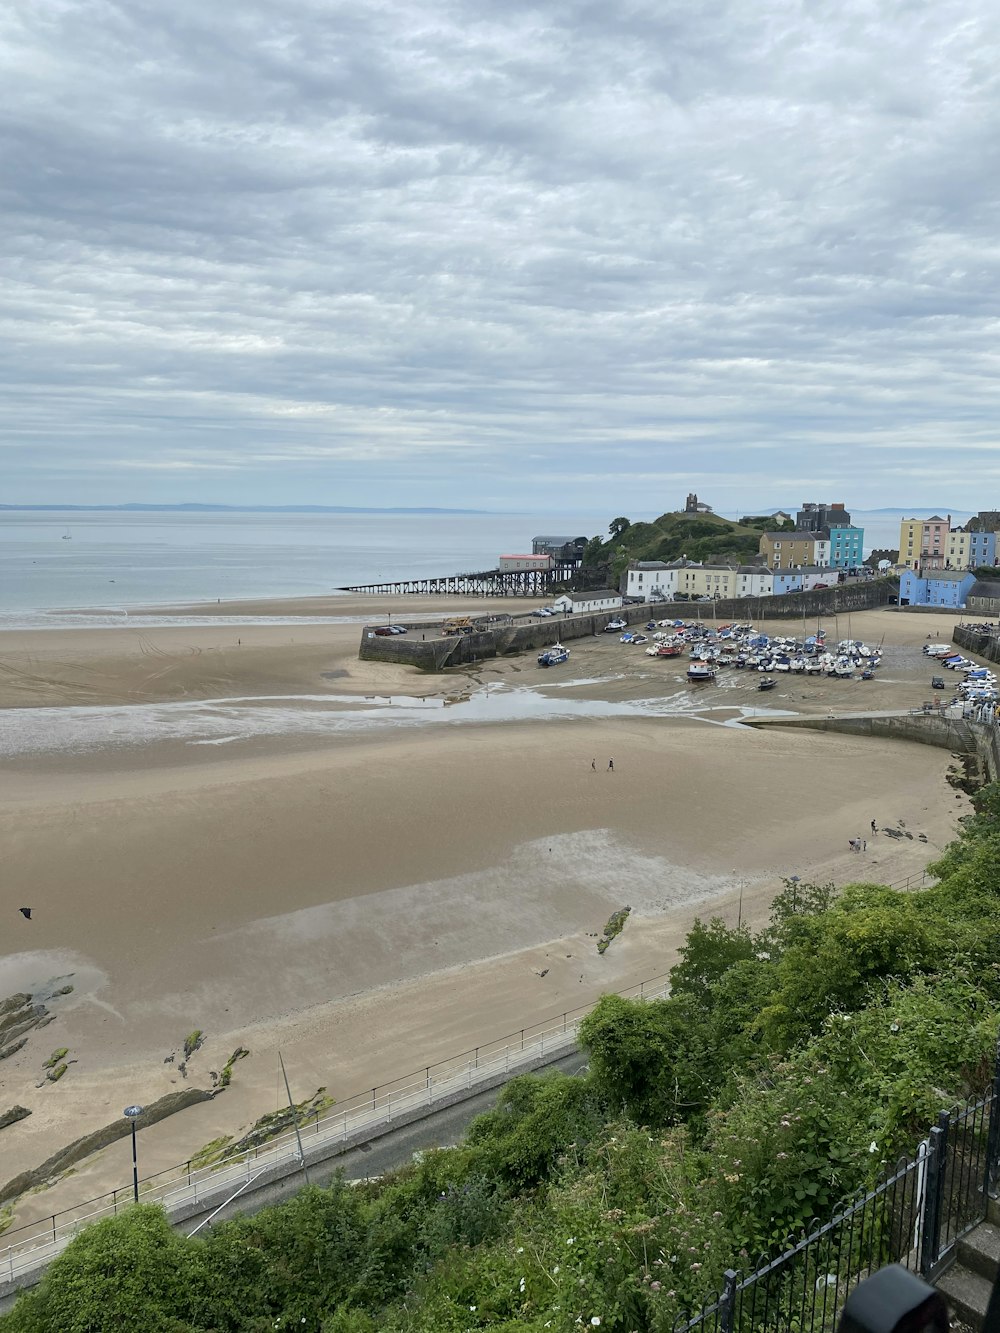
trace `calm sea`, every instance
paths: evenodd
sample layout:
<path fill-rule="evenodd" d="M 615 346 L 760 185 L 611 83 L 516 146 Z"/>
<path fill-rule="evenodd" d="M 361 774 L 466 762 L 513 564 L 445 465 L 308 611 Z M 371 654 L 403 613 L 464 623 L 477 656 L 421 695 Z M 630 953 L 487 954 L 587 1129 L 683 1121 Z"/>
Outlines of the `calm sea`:
<path fill-rule="evenodd" d="M 592 535 L 608 528 L 606 516 L 317 514 L 202 514 L 51 511 L 46 513 L 0 512 L 0 616 L 6 624 L 17 623 L 19 613 L 56 608 L 113 608 L 200 601 L 325 594 L 340 586 L 495 567 L 500 553 L 530 551 L 533 535 Z"/>

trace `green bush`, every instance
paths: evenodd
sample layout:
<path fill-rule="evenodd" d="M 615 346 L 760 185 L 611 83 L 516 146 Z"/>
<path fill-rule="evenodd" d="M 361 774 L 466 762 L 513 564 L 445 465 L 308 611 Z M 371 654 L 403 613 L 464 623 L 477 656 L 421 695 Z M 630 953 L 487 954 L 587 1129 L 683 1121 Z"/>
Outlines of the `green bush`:
<path fill-rule="evenodd" d="M 100 1333 L 141 1328 L 146 1333 L 187 1333 L 196 1276 L 194 1260 L 196 1244 L 173 1232 L 160 1208 L 136 1204 L 120 1215 L 99 1222 L 83 1230 L 51 1264 L 37 1289 L 25 1295 L 0 1323 L 5 1333 Z"/>

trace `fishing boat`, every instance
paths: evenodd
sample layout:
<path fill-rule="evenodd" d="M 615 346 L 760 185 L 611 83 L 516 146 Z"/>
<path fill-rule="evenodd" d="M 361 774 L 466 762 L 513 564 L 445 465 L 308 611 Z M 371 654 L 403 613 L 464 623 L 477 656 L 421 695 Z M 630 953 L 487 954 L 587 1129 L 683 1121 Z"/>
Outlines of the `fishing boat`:
<path fill-rule="evenodd" d="M 689 666 L 686 673 L 688 681 L 697 682 L 713 682 L 716 678 L 716 670 L 712 665 L 706 662 L 693 661 Z"/>
<path fill-rule="evenodd" d="M 538 659 L 539 666 L 544 667 L 549 667 L 562 664 L 568 660 L 569 654 L 569 650 L 560 644 L 556 644 L 551 648 L 539 654 Z"/>
<path fill-rule="evenodd" d="M 775 686 L 776 682 L 773 678 L 767 677 L 763 677 L 758 681 L 757 688 L 760 691 L 767 691 L 772 690 Z"/>

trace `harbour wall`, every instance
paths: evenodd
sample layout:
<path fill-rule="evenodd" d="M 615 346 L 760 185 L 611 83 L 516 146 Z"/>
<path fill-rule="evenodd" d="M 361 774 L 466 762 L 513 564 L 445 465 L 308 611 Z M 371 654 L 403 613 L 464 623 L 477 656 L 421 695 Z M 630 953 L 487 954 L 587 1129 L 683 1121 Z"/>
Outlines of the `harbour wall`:
<path fill-rule="evenodd" d="M 610 619 L 618 617 L 633 627 L 645 625 L 649 619 L 693 619 L 703 612 L 712 622 L 788 618 L 801 619 L 886 606 L 898 587 L 892 579 L 871 582 L 841 585 L 825 590 L 760 598 L 746 598 L 697 603 L 689 601 L 636 604 L 592 615 L 556 616 L 483 630 L 472 634 L 445 637 L 440 635 L 440 622 L 412 625 L 408 636 L 378 636 L 367 625 L 362 632 L 359 659 L 394 662 L 436 672 L 490 658 L 542 650 L 556 643 L 601 634 Z M 419 640 L 415 636 L 421 631 L 427 636 Z"/>
<path fill-rule="evenodd" d="M 593 615 L 553 616 L 517 625 L 507 625 L 475 633 L 447 637 L 441 636 L 439 622 L 432 627 L 435 636 L 418 641 L 413 630 L 408 636 L 374 636 L 367 628 L 362 632 L 359 659 L 397 662 L 436 672 L 490 658 L 550 648 L 552 644 L 602 634 L 610 619 L 620 618 L 633 627 L 645 625 L 649 619 L 651 607 L 643 605 L 635 605 Z M 653 608 L 662 619 L 664 612 Z"/>
<path fill-rule="evenodd" d="M 951 639 L 967 652 L 971 652 L 979 657 L 995 663 L 1000 663 L 1000 637 L 993 633 L 980 631 L 964 625 L 958 625 L 952 630 Z"/>
<path fill-rule="evenodd" d="M 994 726 L 965 719 L 948 717 L 938 713 L 908 713 L 842 715 L 830 717 L 802 716 L 791 718 L 746 718 L 745 724 L 759 729 L 783 727 L 916 742 L 946 749 L 954 754 L 975 758 L 985 781 L 996 781 L 1000 775 L 1000 729 Z"/>

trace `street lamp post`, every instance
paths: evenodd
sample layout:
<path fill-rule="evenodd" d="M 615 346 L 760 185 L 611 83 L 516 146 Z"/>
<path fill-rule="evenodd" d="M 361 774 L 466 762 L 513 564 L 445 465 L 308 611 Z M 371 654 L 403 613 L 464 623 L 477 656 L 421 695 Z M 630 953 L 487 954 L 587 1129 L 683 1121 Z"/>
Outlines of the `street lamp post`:
<path fill-rule="evenodd" d="M 793 900 L 792 909 L 793 913 L 797 912 L 797 892 L 800 881 L 800 877 L 796 875 L 791 876 L 789 881 L 793 887 Z"/>
<path fill-rule="evenodd" d="M 133 1174 L 133 1185 L 134 1201 L 138 1204 L 139 1198 L 136 1132 L 136 1119 L 143 1113 L 144 1107 L 137 1105 L 130 1105 L 124 1109 L 123 1114 L 130 1121 L 131 1127 Z"/>

